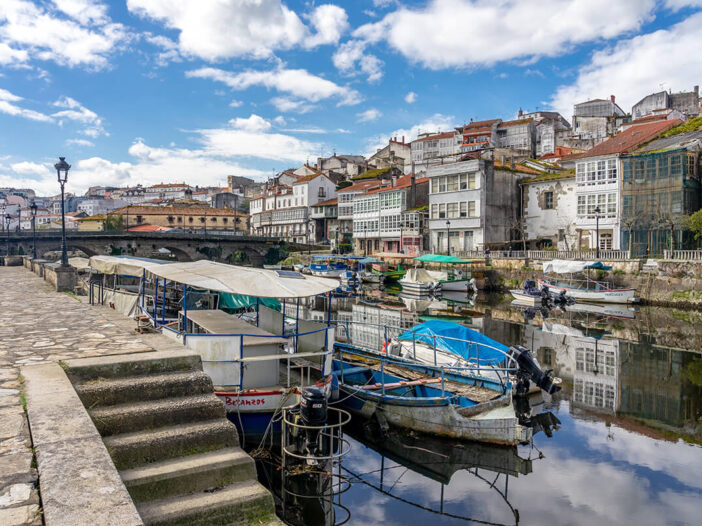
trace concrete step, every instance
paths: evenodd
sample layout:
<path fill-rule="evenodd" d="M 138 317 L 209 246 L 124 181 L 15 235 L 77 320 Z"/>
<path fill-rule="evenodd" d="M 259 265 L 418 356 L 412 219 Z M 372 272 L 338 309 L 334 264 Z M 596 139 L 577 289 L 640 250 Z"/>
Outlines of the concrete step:
<path fill-rule="evenodd" d="M 93 380 L 75 385 L 76 390 L 83 404 L 89 409 L 99 406 L 123 404 L 124 403 L 208 393 L 213 393 L 213 387 L 210 377 L 201 371 L 169 373 L 147 376 L 139 376 L 122 378 Z"/>
<path fill-rule="evenodd" d="M 227 486 L 217 491 L 195 493 L 136 505 L 141 517 L 146 525 L 193 526 L 221 524 L 225 525 L 244 525 L 277 522 L 273 514 L 274 506 L 271 494 L 257 482 L 242 482 Z"/>
<path fill-rule="evenodd" d="M 122 471 L 120 475 L 132 498 L 135 503 L 150 501 L 227 486 L 234 483 L 249 480 L 256 480 L 256 470 L 254 460 L 240 448 L 227 448 L 211 452 L 158 462 Z"/>
<path fill-rule="evenodd" d="M 173 426 L 155 429 L 104 437 L 105 444 L 118 470 L 121 470 L 163 460 L 209 452 L 225 448 L 239 446 L 238 434 L 235 426 L 225 419 Z"/>
<path fill-rule="evenodd" d="M 226 418 L 226 412 L 223 404 L 212 392 L 190 396 L 161 399 L 107 406 L 97 407 L 89 411 L 96 427 L 102 436 L 106 436 L 193 422 L 210 420 L 218 418 Z"/>
<path fill-rule="evenodd" d="M 101 378 L 113 378 L 157 374 L 180 371 L 179 372 L 201 370 L 201 361 L 199 355 L 189 350 L 166 351 L 137 353 L 68 360 L 65 363 L 68 375 L 74 383 L 78 383 Z"/>

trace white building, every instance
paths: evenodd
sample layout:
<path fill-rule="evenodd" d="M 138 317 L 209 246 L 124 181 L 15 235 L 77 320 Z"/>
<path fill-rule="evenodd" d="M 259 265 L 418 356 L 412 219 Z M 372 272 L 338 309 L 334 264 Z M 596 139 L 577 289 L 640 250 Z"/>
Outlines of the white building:
<path fill-rule="evenodd" d="M 509 242 L 514 225 L 519 212 L 518 180 L 524 176 L 511 169 L 496 169 L 492 161 L 471 159 L 450 164 L 431 166 L 426 173 L 430 180 L 429 211 L 430 244 L 432 252 L 447 253 L 449 245 L 452 253 L 485 248 L 490 245 Z"/>
<path fill-rule="evenodd" d="M 612 95 L 609 100 L 601 99 L 595 99 L 581 103 L 575 105 L 572 126 L 572 134 L 579 139 L 589 139 L 594 141 L 594 144 L 598 144 L 615 134 L 618 127 L 627 120 L 626 113 L 616 104 L 614 95 Z"/>
<path fill-rule="evenodd" d="M 302 168 L 313 171 L 308 175 L 299 177 L 291 187 L 282 185 L 268 189 L 262 194 L 250 200 L 251 227 L 253 235 L 259 235 L 282 238 L 302 243 L 311 242 L 315 240 L 314 222 L 310 221 L 310 207 L 317 203 L 331 199 L 336 196 L 336 187 L 333 181 L 323 173 L 306 165 Z"/>
<path fill-rule="evenodd" d="M 380 186 L 381 181 L 375 180 L 370 181 L 363 181 L 341 189 L 337 190 L 338 204 L 338 235 L 339 243 L 349 243 L 353 234 L 353 216 L 354 218 L 353 204 L 354 198 L 370 189 Z"/>
<path fill-rule="evenodd" d="M 190 190 L 190 186 L 184 183 L 173 183 L 171 184 L 157 184 L 146 188 L 144 197 L 146 201 L 155 199 L 170 200 L 179 200 L 184 198 L 186 190 Z"/>
<path fill-rule="evenodd" d="M 458 131 L 454 130 L 453 131 L 441 133 L 427 133 L 419 134 L 418 138 L 411 143 L 411 160 L 414 165 L 414 172 L 417 174 L 426 172 L 428 166 L 445 163 L 455 162 L 459 157 L 462 140 L 462 136 Z"/>
<path fill-rule="evenodd" d="M 89 216 L 107 213 L 127 205 L 127 201 L 120 199 L 87 199 L 77 204 L 77 211 L 84 212 Z"/>
<path fill-rule="evenodd" d="M 571 172 L 567 173 L 539 176 L 521 181 L 522 201 L 522 216 L 525 232 L 525 239 L 533 246 L 535 241 L 539 247 L 547 245 L 549 240 L 551 246 L 561 250 L 571 250 L 577 248 L 577 235 L 575 229 L 577 201 L 575 176 Z"/>

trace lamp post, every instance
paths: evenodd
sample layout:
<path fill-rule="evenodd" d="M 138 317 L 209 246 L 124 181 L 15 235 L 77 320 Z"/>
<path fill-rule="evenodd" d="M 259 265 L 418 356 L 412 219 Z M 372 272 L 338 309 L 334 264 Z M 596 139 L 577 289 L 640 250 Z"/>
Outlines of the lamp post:
<path fill-rule="evenodd" d="M 10 236 L 10 232 L 9 227 L 11 219 L 11 216 L 8 212 L 5 216 L 5 228 L 7 236 L 6 239 L 6 254 L 9 258 L 10 254 L 10 242 L 9 240 Z"/>
<path fill-rule="evenodd" d="M 447 237 L 447 255 L 451 256 L 450 255 L 450 220 L 448 220 L 446 221 Z"/>
<path fill-rule="evenodd" d="M 33 259 L 37 259 L 36 240 L 36 219 L 37 207 L 36 203 L 32 200 L 30 207 L 32 222 L 33 244 Z"/>
<path fill-rule="evenodd" d="M 596 219 L 596 258 L 598 259 L 600 258 L 599 239 L 599 218 L 600 210 L 599 206 L 597 206 L 594 211 L 595 211 Z"/>
<path fill-rule="evenodd" d="M 57 171 L 57 175 L 58 181 L 61 187 L 61 207 L 62 225 L 61 266 L 68 266 L 65 223 L 65 194 L 64 196 L 65 185 L 67 181 L 68 172 L 72 166 L 65 161 L 65 157 L 59 157 L 59 162 L 54 165 L 54 166 Z"/>
<path fill-rule="evenodd" d="M 403 249 L 403 237 L 404 221 L 404 217 L 401 213 L 400 216 L 400 231 L 399 252 L 404 254 Z"/>

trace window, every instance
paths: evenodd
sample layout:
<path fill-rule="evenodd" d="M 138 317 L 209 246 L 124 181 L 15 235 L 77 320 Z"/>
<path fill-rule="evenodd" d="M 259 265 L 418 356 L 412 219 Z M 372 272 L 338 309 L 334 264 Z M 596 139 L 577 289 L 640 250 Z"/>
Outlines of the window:
<path fill-rule="evenodd" d="M 326 191 L 324 187 L 320 187 L 318 190 L 318 197 L 325 197 L 326 195 Z"/>
<path fill-rule="evenodd" d="M 439 177 L 435 177 L 431 179 L 431 194 L 435 194 L 439 192 Z"/>
<path fill-rule="evenodd" d="M 457 218 L 458 216 L 458 203 L 454 202 L 455 203 L 448 203 L 447 206 L 447 217 L 450 218 Z"/>
<path fill-rule="evenodd" d="M 175 219 L 174 216 L 168 216 L 167 220 L 168 220 L 169 223 L 173 223 Z"/>
<path fill-rule="evenodd" d="M 545 192 L 544 197 L 544 208 L 548 210 L 550 210 L 554 208 L 553 204 L 553 193 L 554 192 L 550 191 L 549 192 Z"/>
<path fill-rule="evenodd" d="M 616 193 L 609 193 L 607 196 L 607 214 L 610 215 L 616 215 L 617 211 L 617 197 Z"/>
<path fill-rule="evenodd" d="M 446 192 L 446 177 L 444 176 L 440 178 L 439 185 L 439 192 Z"/>
<path fill-rule="evenodd" d="M 181 223 L 182 221 L 182 217 L 178 217 L 177 220 L 178 223 Z"/>
<path fill-rule="evenodd" d="M 439 203 L 439 219 L 443 219 L 446 218 L 446 205 L 445 203 L 441 203 L 440 205 Z"/>
<path fill-rule="evenodd" d="M 434 204 L 431 204 L 431 211 L 430 215 L 431 219 L 437 219 L 438 217 L 438 206 L 435 202 Z"/>
<path fill-rule="evenodd" d="M 467 217 L 467 202 L 461 202 L 460 205 L 459 217 L 463 218 Z"/>
<path fill-rule="evenodd" d="M 193 217 L 189 217 L 188 220 L 191 224 L 194 220 L 194 219 Z"/>
<path fill-rule="evenodd" d="M 226 217 L 223 218 L 223 223 L 226 224 L 228 223 L 228 218 Z"/>
<path fill-rule="evenodd" d="M 471 201 L 469 202 L 468 203 L 468 213 L 469 217 L 476 217 L 476 203 L 475 201 Z"/>
<path fill-rule="evenodd" d="M 217 222 L 217 218 L 216 217 L 212 217 L 211 220 L 212 223 L 216 223 Z"/>

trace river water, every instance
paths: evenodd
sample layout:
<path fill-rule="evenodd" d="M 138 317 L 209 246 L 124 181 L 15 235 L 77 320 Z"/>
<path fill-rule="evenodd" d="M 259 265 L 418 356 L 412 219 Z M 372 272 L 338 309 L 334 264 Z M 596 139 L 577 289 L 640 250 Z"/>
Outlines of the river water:
<path fill-rule="evenodd" d="M 338 324 L 349 322 L 349 332 L 354 344 L 379 347 L 387 334 L 374 324 L 407 328 L 429 319 L 447 319 L 462 323 L 506 344 L 519 344 L 534 350 L 543 368 L 553 369 L 562 380 L 562 391 L 553 397 L 541 396 L 531 399 L 531 413 L 547 430 L 535 433 L 532 445 L 509 448 L 440 439 L 394 430 L 384 434 L 371 423 L 353 421 L 345 431 L 352 448 L 332 479 L 325 479 L 316 488 L 326 499 L 295 499 L 287 505 L 285 520 L 291 524 L 378 524 L 402 526 L 436 524 L 631 524 L 702 524 L 702 313 L 658 308 L 629 309 L 578 306 L 547 311 L 519 308 L 503 296 L 481 296 L 472 301 L 464 295 L 418 301 L 372 289 L 359 296 L 335 299 L 332 308 Z M 317 300 L 304 308 L 301 317 L 323 319 L 326 307 Z"/>

